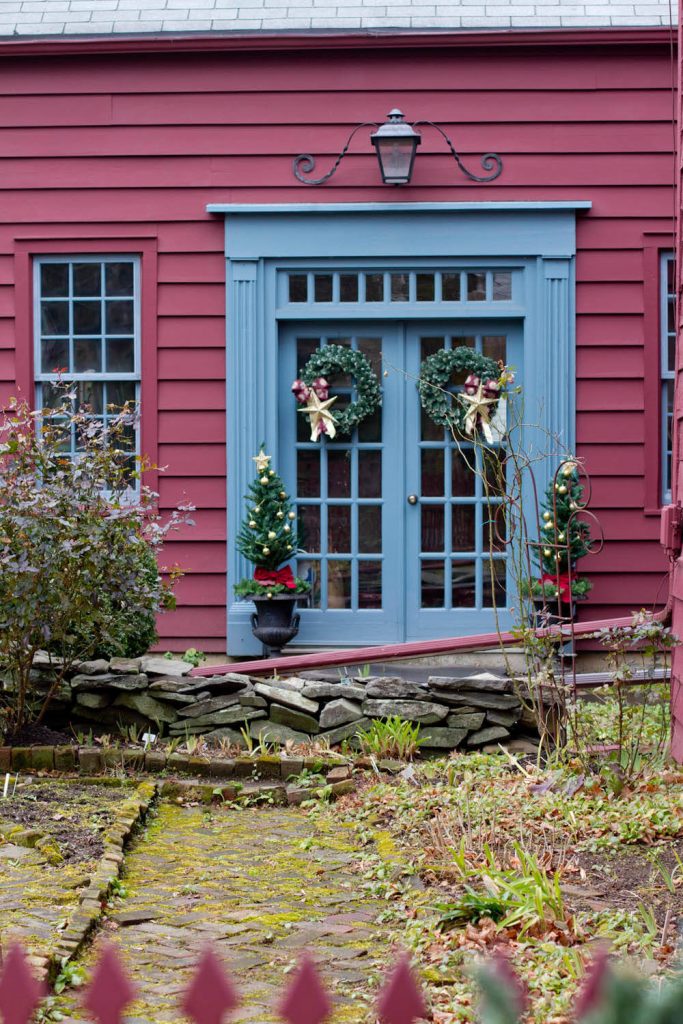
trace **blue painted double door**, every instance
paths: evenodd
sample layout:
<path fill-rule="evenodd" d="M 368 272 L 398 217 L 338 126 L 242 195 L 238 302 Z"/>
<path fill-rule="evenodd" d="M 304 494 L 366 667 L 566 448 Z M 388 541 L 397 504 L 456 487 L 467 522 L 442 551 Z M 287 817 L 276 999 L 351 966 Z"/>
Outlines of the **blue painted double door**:
<path fill-rule="evenodd" d="M 509 625 L 512 599 L 503 521 L 495 512 L 501 497 L 492 495 L 500 481 L 504 447 L 499 442 L 488 451 L 454 439 L 449 431 L 437 426 L 421 408 L 416 384 L 422 360 L 440 349 L 466 345 L 515 367 L 518 381 L 522 373 L 523 342 L 521 322 L 497 320 L 485 321 L 460 320 L 412 322 L 310 322 L 285 324 L 280 332 L 279 468 L 296 503 L 300 547 L 294 569 L 311 583 L 311 595 L 301 604 L 301 644 L 353 646 L 469 634 Z M 382 384 L 382 406 L 350 436 L 311 442 L 308 417 L 301 413 L 288 389 L 316 348 L 332 343 L 363 351 Z M 355 398 L 352 380 L 339 377 L 329 380 L 338 410 Z"/>

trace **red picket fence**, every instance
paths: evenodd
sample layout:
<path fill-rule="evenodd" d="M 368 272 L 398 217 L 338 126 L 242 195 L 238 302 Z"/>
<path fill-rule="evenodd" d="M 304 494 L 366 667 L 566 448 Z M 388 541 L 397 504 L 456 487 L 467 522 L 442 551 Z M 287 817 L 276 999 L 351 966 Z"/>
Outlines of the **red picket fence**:
<path fill-rule="evenodd" d="M 240 1003 L 238 993 L 216 955 L 207 947 L 200 960 L 178 1008 L 197 1024 L 221 1024 Z M 124 1012 L 138 993 L 128 976 L 114 947 L 109 945 L 104 947 L 82 1000 L 83 1007 L 97 1024 L 122 1024 Z M 0 978 L 0 1015 L 4 1024 L 28 1024 L 42 1001 L 48 994 L 32 973 L 27 957 L 20 945 L 14 945 L 5 957 Z M 322 1024 L 331 1014 L 333 1007 L 311 958 L 304 955 L 278 1007 L 280 1015 L 288 1024 Z M 421 991 L 411 972 L 407 957 L 402 957 L 388 977 L 377 1001 L 377 1017 L 386 1024 L 411 1024 L 428 1013 Z"/>

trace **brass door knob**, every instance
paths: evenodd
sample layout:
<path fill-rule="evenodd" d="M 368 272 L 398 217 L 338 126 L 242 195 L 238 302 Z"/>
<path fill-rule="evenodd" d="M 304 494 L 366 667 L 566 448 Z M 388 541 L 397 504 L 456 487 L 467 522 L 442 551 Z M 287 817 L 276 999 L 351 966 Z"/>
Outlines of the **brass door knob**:
<path fill-rule="evenodd" d="M 412 494 L 408 495 L 407 500 L 410 505 L 416 505 L 418 502 L 418 496 L 415 494 Z"/>

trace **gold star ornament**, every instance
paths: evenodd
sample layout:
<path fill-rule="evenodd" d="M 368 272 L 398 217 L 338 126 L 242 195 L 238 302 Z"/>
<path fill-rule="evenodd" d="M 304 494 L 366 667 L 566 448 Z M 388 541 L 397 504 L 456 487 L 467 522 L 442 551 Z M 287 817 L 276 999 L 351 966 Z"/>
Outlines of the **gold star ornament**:
<path fill-rule="evenodd" d="M 257 470 L 259 474 L 263 474 L 268 469 L 271 457 L 265 454 L 265 453 L 262 447 L 259 454 L 251 459 L 256 463 Z"/>
<path fill-rule="evenodd" d="M 297 411 L 309 416 L 311 431 L 311 441 L 317 441 L 322 434 L 326 434 L 331 440 L 336 434 L 336 421 L 334 415 L 328 410 L 337 399 L 337 395 L 325 400 L 321 400 L 312 388 L 307 399 L 308 404 Z"/>

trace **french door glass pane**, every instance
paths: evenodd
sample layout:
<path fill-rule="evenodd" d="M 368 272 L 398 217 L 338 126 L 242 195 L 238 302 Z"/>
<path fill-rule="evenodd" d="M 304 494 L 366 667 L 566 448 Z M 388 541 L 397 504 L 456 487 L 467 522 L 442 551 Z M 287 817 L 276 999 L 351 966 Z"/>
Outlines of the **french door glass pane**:
<path fill-rule="evenodd" d="M 381 609 L 383 573 L 382 522 L 382 411 L 381 407 L 354 432 L 311 442 L 308 415 L 296 412 L 299 420 L 296 433 L 297 500 L 301 549 L 297 559 L 297 571 L 313 584 L 313 592 L 303 603 L 303 607 L 337 610 Z M 382 372 L 382 338 L 376 333 L 357 333 L 302 335 L 296 338 L 296 373 L 299 378 L 306 363 L 314 352 L 330 343 L 364 353 L 379 380 Z M 336 399 L 332 412 L 338 412 L 357 399 L 353 376 L 326 374 Z M 329 292 L 326 275 L 312 275 L 316 301 L 324 301 Z M 345 281 L 344 289 L 353 289 L 353 282 Z M 337 285 L 331 280 L 333 296 Z"/>
<path fill-rule="evenodd" d="M 477 608 L 504 607 L 506 602 L 506 570 L 505 522 L 501 519 L 497 530 L 491 524 L 505 489 L 505 451 L 500 446 L 486 447 L 452 435 L 451 431 L 430 426 L 423 412 L 420 430 L 420 504 L 419 543 L 421 608 Z M 506 361 L 507 337 L 500 332 L 494 335 L 469 333 L 445 335 L 424 334 L 419 340 L 421 359 L 439 350 L 465 345 L 498 360 Z M 475 301 L 486 289 L 486 275 L 467 273 L 468 298 Z M 466 374 L 456 374 L 447 386 L 456 394 Z M 432 558 L 438 552 L 444 560 Z M 505 289 L 505 282 L 499 285 L 502 293 Z"/>

